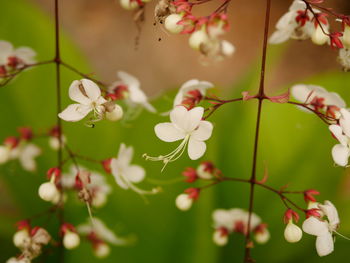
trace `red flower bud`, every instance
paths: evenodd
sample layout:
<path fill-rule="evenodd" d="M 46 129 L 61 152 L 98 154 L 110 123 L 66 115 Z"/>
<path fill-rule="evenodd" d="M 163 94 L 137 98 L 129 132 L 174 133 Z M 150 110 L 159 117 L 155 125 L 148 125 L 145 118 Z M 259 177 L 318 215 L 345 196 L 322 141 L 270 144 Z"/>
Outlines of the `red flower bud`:
<path fill-rule="evenodd" d="M 192 200 L 197 200 L 199 198 L 200 190 L 199 188 L 189 188 L 184 191 L 184 192 L 188 194 L 189 198 L 194 199 Z"/>
<path fill-rule="evenodd" d="M 299 217 L 298 213 L 293 210 L 289 208 L 289 210 L 288 208 L 284 215 L 284 223 L 286 224 L 291 220 L 295 220 L 293 221 L 297 222 L 299 221 Z"/>
<path fill-rule="evenodd" d="M 111 164 L 112 158 L 108 158 L 108 159 L 103 160 L 101 163 L 103 167 L 106 172 L 106 173 L 110 174 L 111 172 Z"/>
<path fill-rule="evenodd" d="M 304 199 L 306 203 L 311 202 L 315 202 L 317 201 L 315 197 L 314 196 L 314 195 L 318 195 L 321 194 L 317 191 L 313 189 L 309 189 L 309 190 L 304 191 Z"/>
<path fill-rule="evenodd" d="M 191 183 L 195 182 L 198 178 L 198 177 L 197 173 L 195 169 L 191 167 L 188 167 L 184 170 L 186 171 L 183 171 L 182 175 L 186 177 L 186 182 Z"/>

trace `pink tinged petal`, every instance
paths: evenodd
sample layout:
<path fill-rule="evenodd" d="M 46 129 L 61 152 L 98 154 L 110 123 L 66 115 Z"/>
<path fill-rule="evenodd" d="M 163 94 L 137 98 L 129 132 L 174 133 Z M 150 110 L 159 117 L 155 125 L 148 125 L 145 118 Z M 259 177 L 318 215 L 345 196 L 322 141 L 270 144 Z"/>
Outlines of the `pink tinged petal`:
<path fill-rule="evenodd" d="M 316 239 L 316 248 L 317 252 L 320 257 L 328 255 L 333 252 L 334 248 L 334 243 L 333 239 L 332 234 L 328 232 L 327 234 L 320 236 L 319 235 Z"/>
<path fill-rule="evenodd" d="M 60 118 L 66 121 L 74 122 L 79 121 L 85 117 L 85 116 L 93 109 L 89 106 L 78 104 L 71 104 L 64 110 L 59 114 L 58 115 Z"/>
<path fill-rule="evenodd" d="M 166 122 L 168 123 L 161 123 L 156 125 L 154 129 L 155 129 L 155 132 L 158 138 L 166 142 L 172 142 L 180 140 L 185 138 L 185 133 L 177 128 L 172 123 Z"/>
<path fill-rule="evenodd" d="M 132 159 L 133 155 L 133 147 L 129 146 L 128 148 L 124 143 L 122 143 L 119 149 L 117 163 L 118 161 L 118 166 L 125 167 L 129 165 Z"/>
<path fill-rule="evenodd" d="M 208 140 L 211 136 L 213 128 L 213 124 L 207 121 L 201 121 L 197 129 L 191 134 L 191 138 L 192 138 L 199 141 L 203 141 Z"/>
<path fill-rule="evenodd" d="M 335 163 L 340 166 L 345 166 L 348 164 L 348 160 L 350 152 L 348 147 L 340 144 L 336 144 L 332 149 L 332 156 Z"/>
<path fill-rule="evenodd" d="M 344 134 L 343 136 L 343 131 L 341 127 L 338 125 L 331 125 L 330 124 L 329 129 L 331 132 L 342 145 L 347 146 L 348 139 Z"/>
<path fill-rule="evenodd" d="M 101 91 L 98 85 L 92 81 L 87 79 L 82 79 L 81 82 L 83 85 L 84 89 L 86 93 L 86 94 L 90 100 L 95 101 L 99 99 L 101 95 Z"/>
<path fill-rule="evenodd" d="M 342 128 L 345 134 L 349 137 L 350 137 L 350 113 L 347 109 L 342 108 L 340 111 L 342 116 L 339 121 L 340 125 Z"/>
<path fill-rule="evenodd" d="M 329 232 L 327 222 L 319 220 L 318 218 L 314 217 L 311 216 L 303 222 L 302 228 L 304 232 L 308 234 L 317 236 L 324 235 Z"/>
<path fill-rule="evenodd" d="M 144 179 L 145 175 L 145 170 L 140 166 L 136 165 L 132 165 L 125 169 L 124 174 L 125 172 L 125 177 L 131 182 L 136 183 L 140 182 Z"/>
<path fill-rule="evenodd" d="M 204 142 L 195 140 L 191 138 L 190 139 L 188 145 L 188 154 L 191 160 L 196 160 L 203 156 L 206 150 L 206 145 Z"/>
<path fill-rule="evenodd" d="M 91 101 L 85 94 L 83 94 L 80 87 L 83 87 L 82 81 L 76 80 L 74 81 L 73 81 L 69 88 L 69 96 L 72 100 L 84 105 L 88 105 L 92 102 Z"/>

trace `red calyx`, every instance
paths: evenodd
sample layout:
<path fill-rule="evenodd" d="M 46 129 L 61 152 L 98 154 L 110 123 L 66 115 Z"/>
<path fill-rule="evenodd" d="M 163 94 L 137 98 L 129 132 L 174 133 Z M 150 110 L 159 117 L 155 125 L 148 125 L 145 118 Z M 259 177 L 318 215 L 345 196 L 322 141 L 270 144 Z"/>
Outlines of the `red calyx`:
<path fill-rule="evenodd" d="M 310 106 L 311 104 L 314 108 L 316 112 L 317 111 L 321 110 L 325 107 L 324 100 L 325 102 L 325 98 L 319 97 L 314 97 L 312 101 L 310 102 Z"/>
<path fill-rule="evenodd" d="M 125 85 L 120 85 L 116 86 L 113 90 L 113 93 L 110 93 L 106 96 L 112 99 L 113 100 L 121 100 L 125 98 L 125 93 L 129 92 L 128 91 L 128 87 Z"/>
<path fill-rule="evenodd" d="M 58 138 L 61 136 L 61 130 L 59 126 L 55 126 L 51 128 L 48 133 L 49 133 L 50 136 Z"/>
<path fill-rule="evenodd" d="M 246 226 L 245 222 L 241 221 L 238 221 L 234 222 L 234 228 L 233 228 L 235 232 L 245 234 L 246 232 Z"/>
<path fill-rule="evenodd" d="M 298 10 L 297 12 L 298 14 L 295 19 L 296 21 L 301 27 L 305 25 L 307 21 L 311 20 L 310 19 L 306 11 L 302 10 Z"/>
<path fill-rule="evenodd" d="M 195 169 L 191 167 L 187 167 L 183 172 L 182 175 L 186 177 L 186 182 L 191 183 L 195 182 L 198 178 L 198 177 L 197 173 Z"/>
<path fill-rule="evenodd" d="M 23 64 L 21 59 L 18 58 L 14 56 L 9 56 L 7 60 L 8 60 L 7 64 L 9 67 L 16 68 L 18 65 Z"/>
<path fill-rule="evenodd" d="M 27 229 L 29 231 L 31 227 L 30 226 L 30 222 L 27 220 L 22 220 L 16 223 L 17 230 Z"/>
<path fill-rule="evenodd" d="M 298 213 L 291 209 L 287 209 L 287 210 L 284 215 L 284 223 L 286 224 L 291 220 L 295 220 L 293 221 L 297 222 L 299 221 L 299 217 Z"/>
<path fill-rule="evenodd" d="M 262 223 L 258 225 L 258 227 L 257 225 L 253 231 L 255 233 L 264 233 L 266 230 L 268 225 L 266 223 Z"/>
<path fill-rule="evenodd" d="M 3 66 L 0 66 L 0 77 L 3 77 L 7 75 L 7 71 L 5 66 L 1 65 Z"/>
<path fill-rule="evenodd" d="M 4 140 L 4 144 L 8 146 L 12 149 L 16 148 L 17 147 L 19 143 L 19 139 L 17 137 L 11 136 L 9 137 L 8 137 Z"/>
<path fill-rule="evenodd" d="M 192 200 L 197 200 L 199 198 L 200 190 L 199 188 L 189 188 L 184 191 L 184 192 L 188 194 L 189 198 L 194 199 Z"/>
<path fill-rule="evenodd" d="M 55 182 L 56 184 L 59 180 L 61 176 L 61 170 L 57 167 L 54 167 L 50 168 L 47 172 L 47 176 L 49 180 L 50 180 L 52 176 L 55 176 Z"/>
<path fill-rule="evenodd" d="M 103 167 L 106 172 L 106 173 L 111 174 L 111 164 L 112 158 L 108 158 L 108 159 L 103 160 L 101 163 Z"/>
<path fill-rule="evenodd" d="M 220 232 L 220 236 L 222 237 L 230 235 L 229 234 L 229 232 L 227 228 L 223 227 L 220 227 L 216 230 Z"/>
<path fill-rule="evenodd" d="M 76 233 L 76 229 L 75 228 L 72 224 L 68 223 L 65 223 L 61 225 L 60 230 L 60 234 L 63 235 L 68 231 Z"/>
<path fill-rule="evenodd" d="M 330 37 L 330 44 L 332 48 L 338 48 L 340 49 L 344 47 L 341 40 L 340 39 L 340 38 L 343 34 L 339 32 L 334 32 L 329 35 Z"/>
<path fill-rule="evenodd" d="M 94 232 L 90 232 L 87 236 L 87 238 L 92 244 L 95 249 L 98 245 L 105 243 L 105 242 L 98 237 Z"/>
<path fill-rule="evenodd" d="M 336 111 L 337 113 L 340 109 L 336 106 L 332 105 L 328 106 L 327 107 L 326 113 L 329 117 L 330 116 L 334 118 L 336 118 Z"/>
<path fill-rule="evenodd" d="M 27 141 L 31 140 L 33 137 L 33 132 L 31 128 L 29 127 L 20 127 L 19 126 L 18 131 L 20 134 L 20 138 Z"/>
<path fill-rule="evenodd" d="M 318 195 L 320 194 L 317 190 L 311 189 L 304 191 L 304 199 L 306 203 L 311 202 L 315 202 L 317 201 L 315 197 L 314 196 L 314 195 Z"/>
<path fill-rule="evenodd" d="M 313 208 L 314 209 L 310 209 L 305 212 L 306 214 L 306 218 L 312 217 L 311 216 L 320 218 L 321 216 L 319 212 L 319 209 Z"/>

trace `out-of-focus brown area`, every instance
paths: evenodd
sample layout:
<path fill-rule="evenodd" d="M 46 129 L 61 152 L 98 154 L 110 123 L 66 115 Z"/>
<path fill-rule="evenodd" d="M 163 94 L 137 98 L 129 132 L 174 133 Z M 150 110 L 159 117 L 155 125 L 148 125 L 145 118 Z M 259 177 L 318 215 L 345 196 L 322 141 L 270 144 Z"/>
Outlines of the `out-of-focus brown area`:
<path fill-rule="evenodd" d="M 192 78 L 204 79 L 213 82 L 219 86 L 228 87 L 260 56 L 262 43 L 265 6 L 265 1 L 257 0 L 236 0 L 231 3 L 229 9 L 229 15 L 231 23 L 231 29 L 226 38 L 236 46 L 236 52 L 233 57 L 221 62 L 214 63 L 208 66 L 204 66 L 199 63 L 199 53 L 190 49 L 187 43 L 188 36 L 167 34 L 160 26 L 153 26 L 153 12 L 156 0 L 148 4 L 146 10 L 146 21 L 143 23 L 139 47 L 135 51 L 135 39 L 138 33 L 133 21 L 133 12 L 127 11 L 120 7 L 118 1 L 112 0 L 61 0 L 61 19 L 63 28 L 83 51 L 89 59 L 97 74 L 106 81 L 115 81 L 116 70 L 124 70 L 136 76 L 142 81 L 143 87 L 149 94 L 156 95 L 159 91 L 179 85 L 185 81 Z M 307 77 L 310 75 L 328 70 L 340 68 L 336 61 L 337 52 L 326 46 L 318 47 L 307 41 L 298 42 L 292 40 L 279 65 L 268 78 L 268 87 L 274 89 L 284 84 Z M 272 4 L 271 24 L 270 33 L 274 30 L 275 23 L 282 14 L 286 12 L 292 0 L 274 0 Z M 327 0 L 324 6 L 330 6 L 344 13 L 350 13 L 350 4 L 348 0 Z M 35 2 L 52 15 L 52 2 L 45 0 L 30 0 Z M 215 0 L 199 11 L 209 15 L 222 0 Z"/>

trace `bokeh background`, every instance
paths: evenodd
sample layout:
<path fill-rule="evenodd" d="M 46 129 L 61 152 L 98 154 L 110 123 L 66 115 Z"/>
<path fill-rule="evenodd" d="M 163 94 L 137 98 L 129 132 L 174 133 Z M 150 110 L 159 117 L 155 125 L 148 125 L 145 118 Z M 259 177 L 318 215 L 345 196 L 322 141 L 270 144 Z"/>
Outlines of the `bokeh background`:
<path fill-rule="evenodd" d="M 130 247 L 114 247 L 110 256 L 103 260 L 95 259 L 89 244 L 84 241 L 78 249 L 65 253 L 65 262 L 182 262 L 186 263 L 241 262 L 243 251 L 243 237 L 235 234 L 225 248 L 217 248 L 212 242 L 212 212 L 215 208 L 248 207 L 248 185 L 227 183 L 205 191 L 199 200 L 189 212 L 184 213 L 175 209 L 174 198 L 189 185 L 180 181 L 181 171 L 188 166 L 197 166 L 199 162 L 190 162 L 185 156 L 160 173 L 161 164 L 145 162 L 140 156 L 145 152 L 156 155 L 167 152 L 175 146 L 158 141 L 153 132 L 153 126 L 167 118 L 143 112 L 136 121 L 128 124 L 101 122 L 92 130 L 79 123 L 65 123 L 64 128 L 72 149 L 100 160 L 117 154 L 120 142 L 135 146 L 135 162 L 147 168 L 147 179 L 142 187 L 163 186 L 163 193 L 150 198 L 148 205 L 135 193 L 121 189 L 108 177 L 114 191 L 105 207 L 93 212 L 97 217 L 101 217 L 111 228 L 121 235 L 136 234 L 139 240 Z M 159 112 L 171 108 L 173 92 L 166 92 L 193 77 L 215 82 L 219 89 L 218 94 L 224 97 L 238 97 L 243 90 L 253 91 L 257 89 L 262 36 L 264 1 L 233 1 L 230 10 L 232 28 L 227 38 L 237 46 L 237 53 L 226 61 L 206 66 L 201 66 L 197 53 L 188 48 L 186 36 L 169 36 L 159 27 L 153 25 L 153 3 L 148 6 L 138 49 L 134 50 L 137 31 L 132 20 L 132 13 L 122 10 L 116 2 L 111 0 L 62 0 L 62 58 L 85 72 L 92 72 L 107 82 L 115 80 L 116 70 L 125 70 L 139 77 L 146 92 L 152 97 Z M 339 232 L 350 236 L 350 175 L 348 170 L 334 166 L 329 151 L 336 142 L 330 135 L 327 127 L 314 116 L 300 111 L 290 105 L 279 105 L 266 102 L 263 114 L 258 173 L 262 177 L 265 162 L 269 171 L 269 184 L 277 188 L 288 183 L 292 190 L 315 188 L 322 193 L 320 200 L 331 199 L 338 208 L 342 223 Z M 336 61 L 337 53 L 326 47 L 317 47 L 307 42 L 292 41 L 288 44 L 269 48 L 267 87 L 271 93 L 282 93 L 294 83 L 302 82 L 322 85 L 331 91 L 337 91 L 349 102 L 350 75 L 341 71 Z M 37 130 L 42 130 L 55 123 L 55 96 L 54 65 L 48 65 L 27 71 L 10 84 L 0 90 L 0 116 L 1 122 L 0 139 L 15 134 L 17 126 L 30 126 Z M 44 210 L 50 206 L 37 196 L 38 186 L 45 181 L 45 170 L 55 165 L 55 153 L 48 149 L 46 140 L 38 141 L 45 153 L 38 159 L 38 171 L 34 174 L 26 173 L 15 162 L 0 166 L 0 263 L 17 253 L 11 242 L 15 222 Z M 208 151 L 204 159 L 213 160 L 225 175 L 246 178 L 250 175 L 256 108 L 256 101 L 225 105 L 213 117 L 214 133 L 208 144 Z M 296 245 L 284 242 L 282 217 L 284 210 L 282 203 L 274 194 L 257 187 L 255 211 L 268 223 L 272 238 L 266 245 L 257 245 L 252 254 L 260 262 L 346 262 L 350 242 L 337 237 L 335 254 L 320 259 L 315 252 L 315 238 L 307 235 Z M 38 60 L 51 59 L 53 54 L 52 0 L 1 0 L 0 38 L 13 42 L 15 46 L 26 45 L 38 51 Z M 87 215 L 86 208 L 71 194 L 65 210 L 65 219 L 74 224 L 85 222 Z M 271 29 L 288 7 L 291 1 L 273 1 Z M 71 81 L 80 77 L 63 69 L 63 105 L 69 104 L 67 90 Z M 342 13 L 350 13 L 348 0 L 326 1 Z M 35 262 L 58 262 L 55 249 Z M 48 226 L 54 236 L 58 224 L 53 217 Z M 214 4 L 200 10 L 205 13 L 216 8 Z M 81 163 L 91 169 L 102 170 L 87 163 Z M 45 219 L 38 219 L 37 224 L 44 224 Z M 295 197 L 302 204 L 302 197 Z"/>

